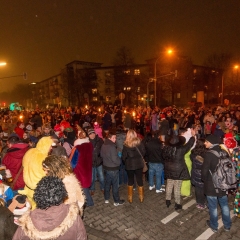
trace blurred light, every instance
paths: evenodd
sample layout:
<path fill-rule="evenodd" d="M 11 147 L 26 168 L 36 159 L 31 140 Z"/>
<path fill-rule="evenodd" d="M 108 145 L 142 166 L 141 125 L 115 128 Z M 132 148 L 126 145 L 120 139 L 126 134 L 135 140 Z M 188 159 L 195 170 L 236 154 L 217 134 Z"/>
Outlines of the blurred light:
<path fill-rule="evenodd" d="M 23 117 L 24 116 L 20 115 L 19 118 L 22 119 Z"/>
<path fill-rule="evenodd" d="M 240 67 L 237 65 L 235 65 L 234 68 L 237 69 Z"/>
<path fill-rule="evenodd" d="M 87 109 L 88 107 L 86 104 L 85 108 Z"/>
<path fill-rule="evenodd" d="M 35 85 L 37 83 L 33 82 L 29 84 Z"/>
<path fill-rule="evenodd" d="M 170 56 L 173 52 L 173 50 L 172 49 L 168 49 L 167 52 Z"/>
<path fill-rule="evenodd" d="M 0 66 L 5 66 L 6 64 L 6 62 L 0 62 Z"/>

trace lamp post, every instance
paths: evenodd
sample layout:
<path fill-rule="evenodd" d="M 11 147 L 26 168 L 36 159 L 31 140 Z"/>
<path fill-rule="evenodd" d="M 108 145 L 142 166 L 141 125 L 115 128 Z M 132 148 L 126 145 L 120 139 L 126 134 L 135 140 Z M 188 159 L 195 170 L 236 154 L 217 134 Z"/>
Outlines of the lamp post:
<path fill-rule="evenodd" d="M 155 79 L 150 78 L 147 84 L 147 107 L 149 107 L 149 83 L 153 82 L 154 80 Z M 156 82 L 157 81 L 155 81 L 155 82 Z M 155 102 L 155 104 L 156 104 L 156 103 Z"/>
<path fill-rule="evenodd" d="M 154 70 L 154 103 L 156 107 L 156 97 L 157 99 L 156 92 L 156 84 L 157 78 L 156 74 L 157 70 L 156 67 L 157 69 L 157 61 L 159 60 L 159 56 L 155 61 Z"/>

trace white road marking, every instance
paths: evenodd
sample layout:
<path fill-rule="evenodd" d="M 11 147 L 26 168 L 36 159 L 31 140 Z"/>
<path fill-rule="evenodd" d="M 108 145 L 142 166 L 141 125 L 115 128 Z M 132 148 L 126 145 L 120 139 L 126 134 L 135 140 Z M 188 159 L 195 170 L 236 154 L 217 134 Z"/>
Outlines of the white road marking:
<path fill-rule="evenodd" d="M 180 214 L 176 211 L 175 211 L 160 221 L 164 224 L 165 224 L 172 220 L 174 218 Z M 185 210 L 191 206 L 196 203 L 196 200 L 193 199 L 190 201 L 184 205 L 183 205 L 182 209 Z"/>
<path fill-rule="evenodd" d="M 210 238 L 214 233 L 209 227 L 207 230 L 203 232 L 200 236 L 195 239 L 196 240 L 206 240 Z M 222 219 L 221 217 L 218 221 L 218 229 L 220 229 L 223 225 Z M 234 216 L 234 215 L 233 211 L 230 211 L 230 217 L 233 218 Z"/>

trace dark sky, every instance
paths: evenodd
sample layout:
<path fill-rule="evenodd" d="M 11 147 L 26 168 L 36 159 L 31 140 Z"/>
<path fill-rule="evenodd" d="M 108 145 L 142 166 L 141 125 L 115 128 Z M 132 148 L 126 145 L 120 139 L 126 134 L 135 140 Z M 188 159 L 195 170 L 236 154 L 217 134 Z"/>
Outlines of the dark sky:
<path fill-rule="evenodd" d="M 234 0 L 1 0 L 0 9 L 0 21 L 1 25 L 0 38 L 0 61 L 6 61 L 8 66 L 0 67 L 0 77 L 19 75 L 25 71 L 29 74 L 27 82 L 40 81 L 59 73 L 66 63 L 76 60 L 102 62 L 105 66 L 111 64 L 119 47 L 125 46 L 131 49 L 136 63 L 143 63 L 147 59 L 154 57 L 158 54 L 163 54 L 164 49 L 170 46 L 175 48 L 179 52 L 184 55 L 190 56 L 195 64 L 202 64 L 205 58 L 214 52 L 221 53 L 221 52 L 232 53 L 240 56 L 240 0 Z M 23 83 L 23 78 L 0 80 L 0 91 L 9 90 L 18 82 Z"/>

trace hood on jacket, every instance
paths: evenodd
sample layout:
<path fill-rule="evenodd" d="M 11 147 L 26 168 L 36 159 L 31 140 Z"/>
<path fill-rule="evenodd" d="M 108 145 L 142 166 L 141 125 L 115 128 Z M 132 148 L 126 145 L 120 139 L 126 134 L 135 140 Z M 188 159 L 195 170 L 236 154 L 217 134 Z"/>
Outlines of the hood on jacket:
<path fill-rule="evenodd" d="M 10 148 L 7 150 L 7 154 L 11 157 L 22 159 L 23 157 L 23 156 L 28 149 L 29 147 L 30 146 L 26 143 L 18 143 L 16 144 L 15 144 Z"/>
<path fill-rule="evenodd" d="M 38 142 L 36 148 L 37 150 L 44 154 L 47 154 L 48 153 L 53 142 L 53 139 L 49 136 L 45 137 L 42 137 Z"/>

